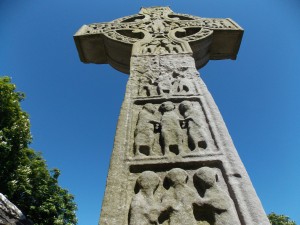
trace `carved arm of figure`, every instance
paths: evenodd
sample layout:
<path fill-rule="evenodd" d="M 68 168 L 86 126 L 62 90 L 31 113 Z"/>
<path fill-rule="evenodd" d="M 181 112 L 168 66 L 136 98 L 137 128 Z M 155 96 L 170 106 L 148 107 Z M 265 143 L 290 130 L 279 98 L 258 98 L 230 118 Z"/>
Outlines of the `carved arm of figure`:
<path fill-rule="evenodd" d="M 174 209 L 173 210 L 172 206 L 173 202 L 172 204 L 170 197 L 167 193 L 167 195 L 163 196 L 161 200 L 160 211 L 161 212 L 159 218 L 158 217 L 159 224 L 163 224 L 165 221 L 169 219 L 171 213 Z"/>
<path fill-rule="evenodd" d="M 180 120 L 180 124 L 182 129 L 183 129 L 187 128 L 188 124 L 189 121 L 194 119 L 190 118 L 192 117 L 186 117 L 184 120 Z"/>
<path fill-rule="evenodd" d="M 184 118 L 184 120 L 179 120 L 181 128 L 183 129 L 187 128 L 187 124 L 188 120 L 187 122 Z"/>
<path fill-rule="evenodd" d="M 197 202 L 197 205 L 200 206 L 205 206 L 205 205 L 210 207 L 214 209 L 217 213 L 221 213 L 227 211 L 230 206 L 229 202 L 228 204 L 228 199 L 224 199 L 221 197 L 220 199 L 212 198 L 203 198 L 201 203 L 199 202 Z"/>
<path fill-rule="evenodd" d="M 193 118 L 189 116 L 187 117 L 185 117 L 185 119 L 186 121 L 193 120 Z"/>
<path fill-rule="evenodd" d="M 154 126 L 154 130 L 155 132 L 159 132 L 161 129 L 161 123 L 157 121 L 154 120 L 150 120 L 149 123 L 152 123 Z"/>
<path fill-rule="evenodd" d="M 158 82 L 157 79 L 153 79 L 152 82 L 153 85 L 158 86 Z"/>
<path fill-rule="evenodd" d="M 194 204 L 201 207 L 207 204 L 205 200 L 200 195 L 196 194 L 194 197 Z"/>
<path fill-rule="evenodd" d="M 149 77 L 148 76 L 150 86 L 151 85 L 155 85 L 155 83 L 153 79 Z"/>
<path fill-rule="evenodd" d="M 153 83 L 152 79 L 153 81 L 153 77 L 152 76 L 148 74 L 148 69 L 145 74 L 144 72 L 145 79 L 146 78 L 147 78 L 149 83 L 152 84 Z"/>

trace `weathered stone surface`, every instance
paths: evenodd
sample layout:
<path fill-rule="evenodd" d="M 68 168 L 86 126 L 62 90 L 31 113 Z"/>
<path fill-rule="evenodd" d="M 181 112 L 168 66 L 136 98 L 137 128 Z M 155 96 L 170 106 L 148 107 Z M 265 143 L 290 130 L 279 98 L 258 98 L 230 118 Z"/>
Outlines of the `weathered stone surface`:
<path fill-rule="evenodd" d="M 111 23 L 95 24 L 82 27 L 74 37 L 82 60 L 86 62 L 110 63 L 119 70 L 127 72 L 128 63 L 126 57 L 130 57 L 130 75 L 119 119 L 107 182 L 99 225 L 114 225 L 118 224 L 141 225 L 161 224 L 166 225 L 197 225 L 201 224 L 220 225 L 267 225 L 269 222 L 230 137 L 220 113 L 205 85 L 199 76 L 197 69 L 204 65 L 209 59 L 235 59 L 243 30 L 230 19 L 206 19 L 173 13 L 168 7 L 155 7 L 153 8 L 142 8 L 140 14 L 116 20 Z M 130 48 L 130 54 L 121 54 L 115 57 L 118 45 L 125 49 Z M 89 49 L 94 43 L 107 51 L 94 52 Z M 130 30 L 134 33 L 143 33 L 138 37 L 133 35 Z M 122 48 L 118 48 L 120 54 Z"/>
<path fill-rule="evenodd" d="M 154 198 L 154 194 L 157 189 L 159 184 L 160 184 L 160 180 L 159 176 L 155 173 L 151 171 L 145 171 L 139 176 L 136 182 L 136 193 L 132 200 L 130 207 L 129 218 L 129 225 L 139 225 L 158 224 L 158 218 L 160 214 L 160 209 L 159 202 Z"/>
<path fill-rule="evenodd" d="M 245 224 L 250 225 L 269 224 L 264 211 L 243 165 L 235 149 L 219 111 L 205 85 L 198 75 L 193 58 L 189 55 L 171 55 L 166 56 L 143 56 L 143 64 L 140 64 L 140 57 L 131 57 L 131 75 L 128 82 L 126 93 L 120 116 L 110 168 L 104 202 L 103 203 L 100 224 L 127 224 L 129 220 L 134 224 L 132 205 L 138 199 L 135 192 L 137 180 L 145 171 L 151 171 L 157 174 L 161 182 L 151 198 L 151 207 L 145 206 L 141 207 L 145 213 L 153 207 L 154 213 L 147 224 Z M 139 94 L 140 79 L 141 73 L 136 71 L 143 65 L 153 77 L 158 69 L 153 65 L 148 67 L 149 63 L 158 62 L 161 73 L 166 77 L 175 70 L 185 70 L 184 76 L 190 76 L 195 90 L 194 94 L 173 92 L 166 93 L 162 95 L 146 96 Z M 177 192 L 172 185 L 166 186 L 166 183 L 172 183 L 172 176 L 167 174 L 174 170 L 187 172 L 188 180 L 184 185 L 186 194 L 182 191 Z M 171 202 L 175 205 L 182 206 L 178 215 L 174 213 L 175 207 L 166 202 Z M 176 199 L 177 195 L 187 200 L 183 203 Z M 176 61 L 171 66 L 169 61 Z M 176 196 L 172 200 L 168 196 Z"/>
<path fill-rule="evenodd" d="M 195 209 L 201 211 L 195 214 L 200 215 L 199 219 L 203 219 L 211 224 L 219 225 L 223 225 L 240 224 L 233 202 L 228 193 L 225 192 L 217 183 L 219 178 L 216 172 L 212 168 L 208 167 L 202 167 L 195 172 L 194 177 L 194 184 L 200 196 L 203 198 L 200 206 Z"/>
<path fill-rule="evenodd" d="M 75 34 L 74 38 L 79 54 L 81 60 L 86 63 L 109 63 L 115 68 L 125 73 L 129 73 L 130 59 L 131 55 L 156 55 L 184 53 L 192 53 L 198 69 L 205 65 L 209 59 L 235 59 L 237 55 L 242 37 L 243 31 L 235 22 L 230 19 L 204 18 L 183 14 L 174 13 L 169 7 L 153 7 L 151 8 L 142 8 L 139 14 L 121 18 L 108 23 L 97 23 L 82 26 L 80 30 Z"/>
<path fill-rule="evenodd" d="M 3 225 L 33 225 L 33 223 L 27 219 L 26 218 L 24 214 L 12 203 L 2 194 L 0 192 L 0 224 Z"/>

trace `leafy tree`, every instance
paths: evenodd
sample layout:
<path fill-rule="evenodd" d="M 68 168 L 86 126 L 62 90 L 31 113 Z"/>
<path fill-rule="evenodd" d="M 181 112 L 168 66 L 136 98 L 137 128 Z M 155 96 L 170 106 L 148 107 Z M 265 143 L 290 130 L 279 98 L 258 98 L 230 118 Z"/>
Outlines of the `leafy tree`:
<path fill-rule="evenodd" d="M 29 115 L 21 109 L 20 103 L 24 98 L 24 94 L 20 92 L 15 92 L 16 87 L 11 82 L 10 77 L 0 77 L 0 192 L 4 194 L 11 201 L 29 218 L 37 225 L 70 225 L 77 224 L 77 219 L 75 213 L 77 208 L 72 195 L 58 185 L 58 178 L 61 172 L 57 169 L 49 171 L 45 161 L 40 154 L 29 148 L 31 140 Z"/>
<path fill-rule="evenodd" d="M 274 212 L 273 212 L 269 214 L 268 217 L 272 225 L 296 225 L 296 223 L 294 221 L 290 220 L 290 218 L 288 216 L 275 214 Z"/>

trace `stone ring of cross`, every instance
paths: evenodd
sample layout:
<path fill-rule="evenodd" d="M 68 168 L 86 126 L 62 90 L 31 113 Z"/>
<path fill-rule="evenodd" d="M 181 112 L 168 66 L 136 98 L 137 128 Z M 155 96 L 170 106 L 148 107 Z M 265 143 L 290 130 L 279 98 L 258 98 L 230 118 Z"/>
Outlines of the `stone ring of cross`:
<path fill-rule="evenodd" d="M 81 61 L 88 63 L 94 63 L 101 64 L 108 63 L 116 69 L 122 72 L 129 74 L 130 57 L 134 55 L 162 55 L 184 53 L 190 53 L 195 60 L 197 69 L 201 68 L 211 59 L 235 59 L 238 51 L 243 33 L 242 28 L 230 19 L 215 19 L 198 17 L 184 14 L 175 13 L 168 7 L 151 7 L 149 8 L 142 8 L 138 14 L 121 18 L 108 23 L 95 23 L 82 26 L 74 37 Z"/>

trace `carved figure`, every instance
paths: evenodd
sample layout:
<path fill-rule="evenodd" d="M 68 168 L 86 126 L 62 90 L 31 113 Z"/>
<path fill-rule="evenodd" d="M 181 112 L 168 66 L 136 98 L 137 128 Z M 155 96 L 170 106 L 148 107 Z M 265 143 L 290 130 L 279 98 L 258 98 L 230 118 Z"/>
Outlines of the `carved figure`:
<path fill-rule="evenodd" d="M 135 132 L 135 143 L 134 141 L 135 149 L 135 155 L 142 155 L 140 154 L 148 155 L 152 155 L 153 151 L 152 151 L 154 140 L 154 133 L 156 125 L 160 123 L 159 122 L 155 120 L 155 107 L 150 103 L 146 103 L 138 116 L 137 124 Z"/>
<path fill-rule="evenodd" d="M 157 85 L 157 91 L 158 95 L 166 95 L 171 93 L 172 87 L 172 82 L 170 76 L 166 75 L 164 75 L 160 74 L 156 81 Z"/>
<path fill-rule="evenodd" d="M 175 112 L 174 110 L 175 108 L 174 104 L 168 101 L 163 103 L 160 107 L 160 111 L 162 112 L 161 123 L 161 136 L 163 144 L 164 154 L 168 154 L 171 152 L 175 153 L 177 156 L 183 149 L 183 135 L 182 130 L 180 124 L 179 118 Z"/>
<path fill-rule="evenodd" d="M 157 53 L 157 50 L 160 45 L 160 41 L 158 40 L 154 40 L 146 44 L 142 51 L 142 53 L 146 54 L 149 53 L 147 54 L 153 53 Z"/>
<path fill-rule="evenodd" d="M 184 75 L 180 74 L 177 78 L 177 83 L 178 81 L 177 88 L 177 92 L 183 94 L 184 92 L 187 93 L 195 93 L 194 86 L 194 85 L 191 79 L 184 77 Z"/>
<path fill-rule="evenodd" d="M 164 24 L 163 20 L 159 19 L 156 19 L 152 21 L 152 32 L 155 33 L 163 33 L 166 29 L 166 28 Z"/>
<path fill-rule="evenodd" d="M 206 139 L 207 141 L 206 135 L 203 129 L 203 125 L 201 125 L 201 119 L 202 115 L 198 110 L 194 108 L 192 103 L 188 101 L 183 101 L 179 106 L 179 110 L 180 112 L 183 116 L 185 120 L 185 124 L 183 125 L 187 127 L 188 135 L 188 140 L 191 150 L 195 150 L 197 148 L 207 149 L 207 144 Z"/>
<path fill-rule="evenodd" d="M 156 48 L 155 54 L 165 54 L 169 53 L 167 49 L 166 50 L 166 46 L 163 44 L 163 40 L 160 40 L 160 44 L 157 49 Z"/>
<path fill-rule="evenodd" d="M 169 171 L 166 176 L 165 180 L 170 186 L 166 193 L 162 197 L 162 207 L 163 211 L 159 219 L 160 223 L 161 223 L 167 220 L 169 221 L 169 225 L 197 225 L 197 222 L 194 216 L 193 211 L 193 204 L 200 204 L 201 199 L 197 192 L 191 188 L 187 185 L 188 177 L 187 172 L 180 168 L 176 168 Z"/>
<path fill-rule="evenodd" d="M 165 47 L 169 54 L 170 53 L 178 53 L 182 52 L 182 48 L 180 44 L 174 43 L 171 42 L 165 39 L 166 40 L 162 40 L 162 42 L 165 46 Z"/>
<path fill-rule="evenodd" d="M 160 179 L 157 174 L 151 171 L 144 171 L 138 178 L 136 182 L 136 187 L 138 192 L 133 198 L 130 206 L 129 219 L 129 225 L 158 225 L 158 219 L 160 212 L 159 206 L 154 198 L 154 194 L 160 183 Z"/>
<path fill-rule="evenodd" d="M 207 167 L 203 167 L 198 169 L 194 175 L 194 183 L 202 199 L 200 206 L 200 209 L 194 211 L 199 211 L 199 218 L 197 218 L 197 214 L 195 219 L 201 219 L 205 218 L 210 224 L 219 225 L 239 225 L 240 223 L 237 217 L 236 213 L 234 213 L 235 209 L 232 200 L 227 193 L 220 188 L 217 184 L 217 175 L 214 169 Z"/>
<path fill-rule="evenodd" d="M 140 77 L 139 80 L 139 88 L 138 92 L 140 96 L 152 96 L 156 94 L 156 88 L 155 84 L 151 78 L 145 74 Z"/>

